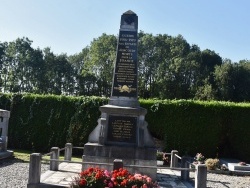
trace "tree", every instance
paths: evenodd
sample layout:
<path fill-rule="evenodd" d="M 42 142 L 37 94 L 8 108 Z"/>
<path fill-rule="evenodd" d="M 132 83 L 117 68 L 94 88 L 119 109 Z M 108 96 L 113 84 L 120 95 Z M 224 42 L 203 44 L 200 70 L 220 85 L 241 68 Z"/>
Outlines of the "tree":
<path fill-rule="evenodd" d="M 220 100 L 225 100 L 225 101 L 229 100 L 233 100 L 234 96 L 235 84 L 236 79 L 235 74 L 236 68 L 229 59 L 225 59 L 222 65 L 219 65 L 215 66 L 214 76 L 217 87 L 217 95 Z"/>
<path fill-rule="evenodd" d="M 171 99 L 176 98 L 180 99 L 181 98 L 189 98 L 190 96 L 191 88 L 190 90 L 191 84 L 195 80 L 192 80 L 192 71 L 191 71 L 196 65 L 192 59 L 192 55 L 189 55 L 191 49 L 190 46 L 184 38 L 180 35 L 176 36 L 178 37 L 172 37 L 165 41 L 168 43 L 169 49 L 169 58 L 162 63 L 168 63 L 160 67 L 165 67 L 165 72 L 163 68 L 161 70 L 162 72 L 160 77 L 161 81 L 160 82 L 162 86 L 163 89 L 161 93 L 161 98 L 169 98 Z"/>
<path fill-rule="evenodd" d="M 212 86 L 209 82 L 208 79 L 206 79 L 203 81 L 203 85 L 199 86 L 196 91 L 194 98 L 194 99 L 199 100 L 215 100 L 216 98 L 216 93 Z"/>
<path fill-rule="evenodd" d="M 44 49 L 44 57 L 46 73 L 45 76 L 45 82 L 47 82 L 45 93 L 49 93 L 58 95 L 63 94 L 70 95 L 74 94 L 74 89 L 75 81 L 76 79 L 74 70 L 70 63 L 68 62 L 66 54 L 62 54 L 57 56 L 52 52 L 51 52 L 49 48 L 45 48 L 47 49 Z"/>
<path fill-rule="evenodd" d="M 102 34 L 102 36 L 98 38 L 93 40 L 91 43 L 88 56 L 89 56 L 84 65 L 84 69 L 88 72 L 89 72 L 93 73 L 96 79 L 96 83 L 98 91 L 99 92 L 95 95 L 103 96 L 102 95 L 106 96 L 110 96 L 111 92 L 112 79 L 115 59 L 117 42 L 117 38 L 113 35 Z"/>
<path fill-rule="evenodd" d="M 230 59 L 227 59 L 223 60 L 223 64 L 220 66 L 216 66 L 214 74 L 215 76 L 215 80 L 217 88 L 217 95 L 219 100 L 232 101 L 238 102 L 243 101 L 249 101 L 250 99 L 250 62 L 247 60 L 242 60 L 238 63 L 233 63 Z"/>
<path fill-rule="evenodd" d="M 139 96 L 143 98 L 182 99 L 196 99 L 209 100 L 250 101 L 250 65 L 249 60 L 242 60 L 238 63 L 233 63 L 228 59 L 223 59 L 213 51 L 208 49 L 201 51 L 197 45 L 191 45 L 180 35 L 174 37 L 164 34 L 154 35 L 145 33 L 141 30 L 138 34 L 138 88 Z M 32 41 L 27 38 L 19 38 L 12 42 L 0 43 L 0 86 L 3 92 L 21 92 L 53 94 L 110 96 L 113 74 L 114 64 L 116 56 L 117 38 L 113 35 L 101 34 L 103 35 L 93 40 L 90 45 L 86 47 L 79 53 L 68 57 L 66 54 L 55 55 L 48 47 L 42 50 L 31 48 Z"/>
<path fill-rule="evenodd" d="M 85 67 L 84 63 L 88 60 L 89 56 L 89 48 L 88 46 L 84 48 L 83 48 L 81 52 L 78 54 L 73 55 L 68 57 L 69 62 L 73 68 L 76 75 L 75 92 L 76 95 L 95 95 L 96 79 L 94 73 L 87 71 L 89 70 L 84 69 Z"/>
<path fill-rule="evenodd" d="M 237 98 L 235 98 L 235 101 L 239 102 L 240 101 L 250 101 L 250 60 L 243 60 L 239 61 L 239 62 L 237 74 L 237 82 L 235 90 L 237 93 Z"/>
<path fill-rule="evenodd" d="M 210 73 L 214 72 L 216 65 L 220 66 L 222 63 L 222 58 L 217 54 L 215 52 L 208 49 L 205 49 L 207 50 L 202 51 L 201 55 L 202 61 L 201 68 L 201 72 L 204 76 L 205 77 L 209 76 L 210 74 Z"/>
<path fill-rule="evenodd" d="M 6 56 L 5 54 L 6 46 L 7 48 L 7 43 L 1 43 L 0 41 L 0 76 L 1 74 L 0 79 L 0 87 L 2 90 L 3 82 L 3 77 L 2 79 L 3 71 L 3 64 L 5 60 L 4 60 Z"/>
<path fill-rule="evenodd" d="M 158 66 L 156 58 L 157 56 L 156 43 L 155 36 L 154 38 L 152 34 L 146 34 L 142 33 L 138 36 L 140 36 L 138 43 L 139 43 L 138 52 L 138 69 L 139 75 L 138 73 L 139 89 L 139 96 L 142 96 L 143 98 L 147 98 L 153 95 L 156 78 L 156 73 Z"/>
<path fill-rule="evenodd" d="M 18 38 L 18 39 L 8 44 L 5 53 L 6 57 L 3 63 L 3 68 L 2 77 L 4 81 L 4 92 L 33 92 L 34 88 L 38 82 L 37 77 L 39 71 L 42 65 L 42 54 L 40 50 L 35 50 L 31 47 L 32 41 L 27 38 Z"/>

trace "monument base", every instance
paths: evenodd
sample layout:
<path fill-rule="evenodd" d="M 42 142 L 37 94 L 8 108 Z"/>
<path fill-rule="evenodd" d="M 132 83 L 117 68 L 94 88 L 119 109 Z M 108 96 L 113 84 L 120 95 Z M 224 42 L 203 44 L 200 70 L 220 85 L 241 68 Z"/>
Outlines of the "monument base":
<path fill-rule="evenodd" d="M 113 163 L 115 159 L 121 159 L 123 162 L 124 168 L 128 170 L 131 173 L 138 173 L 149 176 L 155 180 L 157 172 L 156 153 L 157 152 L 155 148 L 142 148 L 134 147 L 112 146 L 102 145 L 95 143 L 87 143 L 84 147 L 84 154 L 82 158 L 84 162 L 89 163 L 87 162 L 96 163 L 96 164 L 83 164 L 82 168 L 83 170 L 94 166 L 111 171 L 113 170 Z M 104 163 L 102 164 L 97 164 L 98 163 Z"/>
<path fill-rule="evenodd" d="M 157 152 L 156 148 L 152 148 L 142 147 L 143 148 L 138 147 L 122 146 L 123 145 L 118 146 L 114 145 L 103 145 L 96 143 L 86 143 L 84 146 L 84 155 L 89 156 L 107 157 L 111 157 L 117 159 L 132 159 L 130 158 L 141 160 L 155 160 L 156 163 L 156 152 Z"/>
<path fill-rule="evenodd" d="M 139 107 L 133 107 L 119 106 L 108 104 L 109 105 L 100 106 L 101 116 L 98 121 L 98 124 L 89 136 L 89 142 L 84 145 L 84 149 L 83 162 L 96 163 L 96 164 L 83 164 L 83 169 L 87 169 L 88 167 L 95 166 L 112 171 L 113 169 L 113 163 L 115 159 L 119 159 L 123 161 L 124 168 L 128 170 L 131 173 L 138 173 L 149 176 L 153 179 L 156 179 L 157 167 L 156 155 L 157 151 L 152 137 L 147 128 L 147 123 L 145 120 L 146 109 Z M 126 137 L 125 138 L 124 133 L 130 136 Z M 120 137 L 115 137 L 117 133 Z M 102 164 L 97 164 L 98 163 L 104 163 Z"/>

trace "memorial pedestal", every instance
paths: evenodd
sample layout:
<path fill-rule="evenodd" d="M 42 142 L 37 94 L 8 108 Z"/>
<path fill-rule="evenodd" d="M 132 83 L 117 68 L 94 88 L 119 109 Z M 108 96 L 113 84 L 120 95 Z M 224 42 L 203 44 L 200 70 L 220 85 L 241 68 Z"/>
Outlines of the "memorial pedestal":
<path fill-rule="evenodd" d="M 156 178 L 156 153 L 157 151 L 155 147 L 154 142 L 147 128 L 147 122 L 145 121 L 146 109 L 140 107 L 136 108 L 116 106 L 112 105 L 104 105 L 99 108 L 102 113 L 101 117 L 98 121 L 98 125 L 92 132 L 89 136 L 89 142 L 84 146 L 84 150 L 83 161 L 86 162 L 113 163 L 114 159 L 122 159 L 125 166 L 126 165 L 138 165 L 143 166 L 141 167 L 125 167 L 132 173 L 139 173 L 149 175 L 152 179 Z M 101 167 L 107 169 L 112 170 L 112 167 L 109 165 L 98 165 Z M 92 165 L 84 164 L 83 169 L 90 167 Z M 144 166 L 152 166 L 152 168 L 143 168 Z"/>
<path fill-rule="evenodd" d="M 155 167 L 156 167 L 157 163 L 155 159 L 155 149 L 153 148 L 142 148 L 123 146 L 112 146 L 102 145 L 94 143 L 89 143 L 85 144 L 84 149 L 83 162 L 88 162 L 105 163 L 101 165 L 95 165 L 100 167 L 101 168 L 106 169 L 110 171 L 114 170 L 112 165 L 115 159 L 122 159 L 124 167 L 125 168 L 131 173 L 136 173 L 145 174 L 149 176 L 154 179 L 156 178 L 156 174 L 157 170 Z M 83 169 L 86 169 L 90 167 L 93 167 L 93 164 L 83 164 Z M 152 166 L 152 168 L 144 168 L 144 166 Z M 128 167 L 131 165 L 135 165 L 138 167 Z"/>

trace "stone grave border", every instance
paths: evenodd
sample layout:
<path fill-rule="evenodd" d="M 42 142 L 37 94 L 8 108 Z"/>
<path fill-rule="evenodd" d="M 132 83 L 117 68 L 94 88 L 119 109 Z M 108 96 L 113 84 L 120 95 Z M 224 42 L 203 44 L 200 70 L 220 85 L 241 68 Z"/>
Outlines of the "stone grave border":
<path fill-rule="evenodd" d="M 60 171 L 60 164 L 61 162 L 81 164 L 85 164 L 97 166 L 102 169 L 102 165 L 106 166 L 109 165 L 114 168 L 112 170 L 118 169 L 122 167 L 131 167 L 131 166 L 139 168 L 149 168 L 164 169 L 177 170 L 181 171 L 181 180 L 185 181 L 189 181 L 189 172 L 194 170 L 195 174 L 195 188 L 206 188 L 207 176 L 207 168 L 205 164 L 200 164 L 196 165 L 195 169 L 190 168 L 190 163 L 188 157 L 182 157 L 178 156 L 178 151 L 174 150 L 170 153 L 166 153 L 171 156 L 171 162 L 170 167 L 151 166 L 129 165 L 124 165 L 121 159 L 115 159 L 113 163 L 107 163 L 87 162 L 83 162 L 85 161 L 79 162 L 71 161 L 72 155 L 72 149 L 84 149 L 84 147 L 75 147 L 70 143 L 66 143 L 64 148 L 54 147 L 51 148 L 51 152 L 43 155 L 40 153 L 33 153 L 30 155 L 29 174 L 27 188 L 37 188 L 46 186 L 47 187 L 52 187 L 56 185 L 44 184 L 41 180 L 41 160 L 49 161 L 50 165 L 49 170 L 54 171 Z M 64 151 L 64 160 L 59 160 L 60 151 Z M 43 157 L 50 155 L 50 159 L 43 159 Z M 179 159 L 181 166 L 179 167 Z"/>

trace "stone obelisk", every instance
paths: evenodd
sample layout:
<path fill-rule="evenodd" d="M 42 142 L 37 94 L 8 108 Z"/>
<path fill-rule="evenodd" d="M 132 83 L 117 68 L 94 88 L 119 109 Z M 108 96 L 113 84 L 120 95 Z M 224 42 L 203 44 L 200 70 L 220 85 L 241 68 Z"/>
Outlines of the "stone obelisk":
<path fill-rule="evenodd" d="M 127 11 L 122 15 L 121 20 L 117 49 L 116 60 L 113 78 L 112 92 L 109 104 L 121 106 L 137 107 L 139 106 L 138 99 L 138 67 L 137 49 L 138 41 L 138 18 L 136 14 L 131 11 Z"/>

